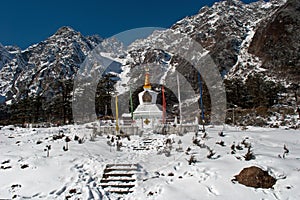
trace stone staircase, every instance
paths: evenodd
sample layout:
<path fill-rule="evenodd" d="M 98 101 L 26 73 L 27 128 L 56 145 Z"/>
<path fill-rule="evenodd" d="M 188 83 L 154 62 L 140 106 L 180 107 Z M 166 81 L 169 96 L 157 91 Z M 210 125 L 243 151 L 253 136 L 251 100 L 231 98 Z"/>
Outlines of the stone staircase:
<path fill-rule="evenodd" d="M 107 192 L 112 193 L 123 194 L 127 194 L 133 192 L 136 184 L 137 175 L 135 174 L 138 172 L 139 168 L 138 164 L 107 164 L 105 169 L 104 170 L 102 178 L 100 182 L 100 186 Z"/>
<path fill-rule="evenodd" d="M 138 147 L 133 147 L 133 150 L 138 150 L 136 151 L 145 150 L 150 150 L 151 146 L 152 148 L 151 144 L 155 141 L 156 141 L 156 139 L 144 138 L 141 143 L 140 143 Z"/>

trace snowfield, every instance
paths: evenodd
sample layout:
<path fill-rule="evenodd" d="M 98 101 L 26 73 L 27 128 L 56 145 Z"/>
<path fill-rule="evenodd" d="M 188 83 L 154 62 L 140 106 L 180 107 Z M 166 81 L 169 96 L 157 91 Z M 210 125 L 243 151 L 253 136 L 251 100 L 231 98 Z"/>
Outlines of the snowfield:
<path fill-rule="evenodd" d="M 174 200 L 221 199 L 300 199 L 300 130 L 292 130 L 250 127 L 246 130 L 241 130 L 236 127 L 224 126 L 207 127 L 206 134 L 200 132 L 197 137 L 194 133 L 187 133 L 182 136 L 174 135 L 165 136 L 147 132 L 140 136 L 130 136 L 130 138 L 122 138 L 117 142 L 122 142 L 122 146 L 118 152 L 116 145 L 117 138 L 103 134 L 91 139 L 93 133 L 92 124 L 87 124 L 48 128 L 22 128 L 10 126 L 2 127 L 0 131 L 0 199 L 118 199 L 170 199 Z M 138 164 L 138 170 L 134 177 L 136 181 L 132 193 L 122 195 L 107 192 L 100 184 L 106 164 L 116 164 L 117 163 Z M 259 166 L 278 180 L 272 189 L 257 189 L 244 186 L 232 180 L 244 167 Z M 248 161 L 244 159 L 250 145 L 254 158 Z M 66 135 L 71 139 L 66 148 Z M 47 145 L 51 145 L 49 152 L 49 157 L 47 157 Z M 289 152 L 284 154 L 284 144 Z M 192 156 L 194 162 L 189 163 Z M 223 130 L 223 135 L 219 133 Z"/>

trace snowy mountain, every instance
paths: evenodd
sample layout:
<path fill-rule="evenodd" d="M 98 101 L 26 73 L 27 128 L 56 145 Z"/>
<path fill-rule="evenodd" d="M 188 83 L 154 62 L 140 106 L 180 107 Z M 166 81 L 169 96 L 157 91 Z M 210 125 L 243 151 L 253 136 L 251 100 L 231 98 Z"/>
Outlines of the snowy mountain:
<path fill-rule="evenodd" d="M 224 83 L 226 88 L 228 108 L 232 108 L 237 107 L 245 110 L 238 117 L 239 124 L 266 124 L 265 120 L 258 122 L 254 122 L 257 117 L 265 116 L 269 113 L 278 112 L 278 107 L 274 109 L 275 105 L 280 107 L 284 106 L 291 106 L 285 111 L 281 110 L 280 112 L 293 112 L 298 102 L 299 90 L 299 66 L 296 61 L 297 61 L 299 43 L 297 31 L 298 15 L 298 3 L 295 1 L 260 1 L 250 4 L 246 4 L 237 0 L 228 0 L 215 3 L 212 7 L 204 7 L 196 15 L 182 19 L 171 27 L 172 32 L 186 35 L 200 43 L 203 48 L 201 56 L 210 55 L 224 79 Z M 163 83 L 163 77 L 174 72 L 174 68 L 183 75 L 189 81 L 196 93 L 199 91 L 197 73 L 191 63 L 172 52 L 169 52 L 162 49 L 152 48 L 154 43 L 163 39 L 168 40 L 169 30 L 154 33 L 146 39 L 137 41 L 130 45 L 127 58 L 125 58 L 126 68 L 130 67 L 130 72 L 124 72 L 123 77 L 131 77 L 132 80 L 124 79 L 128 85 L 142 84 L 135 81 L 138 80 L 141 73 L 135 72 L 135 68 L 138 64 L 155 63 L 164 67 L 158 71 L 155 67 L 155 75 L 158 83 Z M 285 30 L 277 27 L 270 30 L 265 30 L 265 26 L 274 26 L 274 20 L 282 21 L 281 17 L 287 21 L 283 23 L 291 24 L 289 30 L 292 34 L 285 33 L 287 38 L 281 38 L 279 44 L 268 36 Z M 211 101 L 208 89 L 204 86 L 204 103 L 209 113 Z M 122 81 L 122 85 L 118 85 L 117 90 L 121 92 L 129 89 Z M 291 62 L 291 53 L 295 64 L 291 67 L 285 67 L 287 62 Z M 192 101 L 196 103 L 200 96 L 188 96 L 187 100 L 195 99 Z M 286 46 L 291 52 L 287 54 L 280 48 Z M 167 85 L 172 87 L 178 83 L 172 80 Z M 244 119 L 244 115 L 250 115 L 251 120 Z M 272 54 L 273 58 L 267 58 L 265 55 Z M 181 47 L 188 49 L 188 44 Z M 254 53 L 257 51 L 265 52 L 265 54 L 261 53 Z M 256 111 L 260 107 L 265 109 Z M 259 40 L 264 39 L 269 43 Z M 277 71 L 282 68 L 287 70 Z M 283 18 L 281 12 L 285 13 Z M 274 69 L 269 69 L 271 65 Z M 257 43 L 259 46 L 256 50 Z M 264 46 L 268 43 L 268 47 Z"/>
<path fill-rule="evenodd" d="M 86 37 L 69 27 L 62 27 L 53 35 L 45 40 L 22 51 L 18 49 L 13 52 L 11 47 L 5 47 L 1 53 L 3 62 L 3 66 L 0 72 L 0 80 L 1 84 L 0 89 L 0 95 L 5 96 L 7 104 L 18 105 L 23 102 L 26 102 L 27 106 L 35 107 L 38 109 L 42 104 L 38 103 L 34 105 L 29 105 L 34 101 L 43 101 L 44 110 L 51 110 L 55 116 L 55 111 L 59 108 L 49 108 L 49 102 L 55 103 L 55 99 L 62 95 L 62 90 L 68 90 L 64 92 L 69 94 L 72 89 L 71 82 L 75 73 L 89 52 L 97 46 L 102 40 L 99 36 L 94 36 Z M 17 112 L 22 111 L 25 115 L 28 113 L 32 113 L 32 109 L 19 108 L 17 107 Z M 44 116 L 42 120 L 46 120 Z"/>
<path fill-rule="evenodd" d="M 97 47 L 102 56 L 115 61 L 114 65 L 115 71 L 114 76 L 118 76 L 116 87 L 117 92 L 121 94 L 129 90 L 127 85 L 138 86 L 142 84 L 142 77 L 139 66 L 151 63 L 160 65 L 159 71 L 156 83 L 162 84 L 167 74 L 174 74 L 174 69 L 182 74 L 189 82 L 195 95 L 183 95 L 186 105 L 197 104 L 199 97 L 199 90 L 197 73 L 192 64 L 175 54 L 158 48 L 152 49 L 152 44 L 160 38 L 166 38 L 169 30 L 188 36 L 200 44 L 203 48 L 199 55 L 204 57 L 208 55 L 212 58 L 223 79 L 226 90 L 228 107 L 236 107 L 250 110 L 245 113 L 240 113 L 240 120 L 242 124 L 245 120 L 244 116 L 252 112 L 256 118 L 258 113 L 250 109 L 262 107 L 269 112 L 275 105 L 296 106 L 299 94 L 299 37 L 297 33 L 299 29 L 299 3 L 295 0 L 280 0 L 260 1 L 250 4 L 246 4 L 238 0 L 217 1 L 212 7 L 203 7 L 196 15 L 184 18 L 176 23 L 168 30 L 155 32 L 147 38 L 135 41 L 127 49 L 119 42 L 112 38 L 104 41 L 97 36 L 85 37 L 69 27 L 62 27 L 52 36 L 45 40 L 22 51 L 16 47 L 6 47 L 0 46 L 0 81 L 0 95 L 5 98 L 6 104 L 1 106 L 6 110 L 0 117 L 11 122 L 15 120 L 21 123 L 28 121 L 61 121 L 63 115 L 63 121 L 70 120 L 71 112 L 70 103 L 73 80 L 78 68 L 90 52 Z M 98 95 L 98 102 L 102 101 L 101 108 L 97 110 L 98 114 L 104 114 L 104 109 L 111 100 L 100 97 L 103 93 L 107 93 L 103 87 L 106 83 L 101 83 Z M 204 102 L 209 117 L 211 98 L 205 82 L 204 85 Z M 177 102 L 177 98 L 169 94 L 168 111 L 172 114 L 177 113 L 171 111 Z M 34 117 L 21 120 L 20 112 L 23 117 L 27 113 L 37 113 Z M 171 81 L 168 86 L 175 87 L 176 81 Z M 32 105 L 32 110 L 23 105 Z M 133 99 L 136 107 L 138 99 Z M 295 107 L 288 107 L 289 111 Z"/>
<path fill-rule="evenodd" d="M 1 78 L 1 94 L 9 100 L 14 96 L 17 101 L 19 96 L 34 95 L 44 92 L 46 87 L 51 87 L 51 84 L 54 84 L 54 80 L 62 80 L 71 78 L 76 70 L 83 61 L 88 53 L 90 51 L 102 41 L 98 36 L 86 37 L 83 36 L 69 27 L 62 27 L 52 36 L 46 40 L 35 45 L 31 46 L 23 51 L 16 51 L 12 54 L 15 58 L 10 61 L 7 61 L 2 68 L 0 76 Z"/>
<path fill-rule="evenodd" d="M 197 14 L 180 20 L 167 30 L 154 32 L 148 38 L 137 40 L 127 47 L 115 38 L 102 39 L 98 36 L 85 36 L 69 27 L 63 27 L 47 39 L 24 50 L 14 46 L 0 46 L 0 199 L 121 199 L 132 200 L 187 199 L 300 199 L 299 180 L 300 142 L 299 138 L 300 114 L 295 112 L 300 100 L 299 82 L 300 16 L 300 0 L 271 0 L 245 4 L 238 0 L 226 0 L 215 3 L 212 7 L 204 7 Z M 119 115 L 122 107 L 128 113 L 128 92 L 132 89 L 134 106 L 137 107 L 137 95 L 142 89 L 144 78 L 144 66 L 149 66 L 152 89 L 158 93 L 158 104 L 161 104 L 161 85 L 165 84 L 168 116 L 173 118 L 178 114 L 178 100 L 173 91 L 177 91 L 176 70 L 182 76 L 181 80 L 183 114 L 187 113 L 193 118 L 199 114 L 199 92 L 198 75 L 192 61 L 204 58 L 202 74 L 205 113 L 209 124 L 213 105 L 225 102 L 221 99 L 215 99 L 210 89 L 225 87 L 227 104 L 226 122 L 231 125 L 206 124 L 204 132 L 184 130 L 176 133 L 169 130 L 166 134 L 159 134 L 146 128 L 137 135 L 131 135 L 126 132 L 117 136 L 102 130 L 109 128 L 114 132 L 115 126 L 111 116 L 104 116 L 102 120 L 89 123 L 79 123 L 69 124 L 73 119 L 71 104 L 72 99 L 86 95 L 84 99 L 95 98 L 95 109 L 98 116 L 111 115 L 113 111 L 111 93 L 119 93 Z M 176 54 L 176 49 L 189 49 L 189 38 L 202 46 L 187 60 Z M 96 87 L 96 95 L 85 89 L 89 87 L 89 81 L 73 90 L 76 80 L 92 79 L 102 77 Z M 215 70 L 223 85 L 214 84 L 214 77 L 205 78 L 203 74 Z M 210 66 L 207 57 L 211 57 L 215 64 L 216 70 Z M 158 44 L 168 40 L 168 44 L 160 48 Z M 175 121 L 169 126 L 179 127 Z M 97 70 L 105 72 L 101 75 L 97 74 Z M 75 76 L 78 71 L 81 76 Z"/>
<path fill-rule="evenodd" d="M 188 34 L 202 45 L 205 49 L 209 50 L 211 55 L 216 63 L 224 73 L 227 73 L 237 62 L 239 54 L 242 54 L 241 49 L 247 39 L 251 38 L 251 33 L 256 27 L 259 21 L 271 15 L 281 4 L 277 1 L 269 2 L 259 1 L 255 3 L 245 4 L 238 0 L 229 0 L 215 3 L 212 7 L 205 7 L 201 9 L 197 15 L 183 19 L 172 26 L 172 29 Z"/>

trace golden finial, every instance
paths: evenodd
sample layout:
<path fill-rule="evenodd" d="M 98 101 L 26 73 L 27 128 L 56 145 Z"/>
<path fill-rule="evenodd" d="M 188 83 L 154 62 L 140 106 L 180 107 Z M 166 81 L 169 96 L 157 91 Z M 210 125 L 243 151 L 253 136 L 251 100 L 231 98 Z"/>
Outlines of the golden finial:
<path fill-rule="evenodd" d="M 149 75 L 150 75 L 149 71 L 149 67 L 145 67 L 145 72 L 146 70 L 145 76 L 145 80 L 144 87 L 142 88 L 147 89 L 151 89 L 150 79 Z"/>

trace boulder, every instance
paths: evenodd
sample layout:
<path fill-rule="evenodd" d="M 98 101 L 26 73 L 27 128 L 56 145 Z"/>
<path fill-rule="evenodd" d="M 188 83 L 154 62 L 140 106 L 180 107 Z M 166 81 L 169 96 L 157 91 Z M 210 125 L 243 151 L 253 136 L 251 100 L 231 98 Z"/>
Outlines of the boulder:
<path fill-rule="evenodd" d="M 261 168 L 254 166 L 250 166 L 252 167 L 245 168 L 237 175 L 235 176 L 235 180 L 239 182 L 239 183 L 249 187 L 260 188 L 272 188 L 272 187 L 276 182 L 277 181 L 275 178 L 268 174 L 268 172 L 261 169 Z"/>

